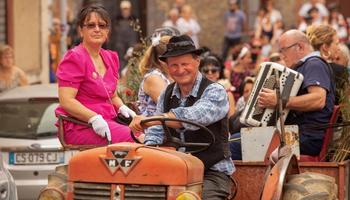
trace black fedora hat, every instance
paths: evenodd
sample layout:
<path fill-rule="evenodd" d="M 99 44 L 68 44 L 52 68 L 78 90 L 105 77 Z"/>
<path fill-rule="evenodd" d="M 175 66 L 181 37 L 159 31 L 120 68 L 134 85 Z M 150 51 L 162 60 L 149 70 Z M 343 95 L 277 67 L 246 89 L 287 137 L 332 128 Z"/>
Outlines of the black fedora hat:
<path fill-rule="evenodd" d="M 192 40 L 188 35 L 181 35 L 179 36 L 174 36 L 171 38 L 170 39 L 168 45 L 167 43 L 167 48 L 165 52 L 160 56 L 159 57 L 160 60 L 165 61 L 169 57 L 174 57 L 183 55 L 188 54 L 194 54 L 199 55 L 204 51 L 201 49 L 196 49 L 196 48 L 193 41 Z"/>

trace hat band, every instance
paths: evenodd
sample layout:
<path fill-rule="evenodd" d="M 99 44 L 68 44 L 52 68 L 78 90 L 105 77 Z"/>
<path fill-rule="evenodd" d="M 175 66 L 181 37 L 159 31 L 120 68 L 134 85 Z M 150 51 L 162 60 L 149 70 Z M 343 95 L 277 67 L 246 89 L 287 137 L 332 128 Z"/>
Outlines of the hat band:
<path fill-rule="evenodd" d="M 183 41 L 179 42 L 173 43 L 168 43 L 167 46 L 167 50 L 168 52 L 178 50 L 186 50 L 195 49 L 195 47 L 193 43 L 189 41 Z"/>

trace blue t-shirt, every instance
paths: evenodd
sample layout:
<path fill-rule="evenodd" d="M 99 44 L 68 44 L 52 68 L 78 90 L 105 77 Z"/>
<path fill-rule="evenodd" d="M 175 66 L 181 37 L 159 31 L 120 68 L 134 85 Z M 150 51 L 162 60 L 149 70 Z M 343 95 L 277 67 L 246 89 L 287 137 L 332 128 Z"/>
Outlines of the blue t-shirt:
<path fill-rule="evenodd" d="M 235 12 L 229 11 L 225 12 L 224 16 L 225 30 L 225 34 L 224 32 L 225 37 L 232 39 L 240 38 L 241 37 L 243 32 L 243 28 L 246 18 L 245 13 L 240 10 L 233 11 Z"/>
<path fill-rule="evenodd" d="M 306 89 L 310 86 L 320 86 L 326 90 L 326 103 L 325 107 L 321 110 L 312 111 L 306 112 L 292 112 L 295 113 L 295 117 L 297 125 L 298 123 L 300 133 L 306 135 L 310 138 L 318 140 L 322 140 L 325 132 L 325 130 L 317 130 L 310 128 L 310 126 L 315 127 L 315 125 L 319 124 L 323 125 L 329 123 L 330 118 L 332 114 L 333 109 L 335 100 L 334 91 L 335 91 L 334 84 L 332 81 L 331 72 L 329 66 L 317 56 L 313 56 L 308 58 L 301 66 L 295 69 L 304 76 L 304 80 L 298 93 L 298 96 L 308 93 Z"/>

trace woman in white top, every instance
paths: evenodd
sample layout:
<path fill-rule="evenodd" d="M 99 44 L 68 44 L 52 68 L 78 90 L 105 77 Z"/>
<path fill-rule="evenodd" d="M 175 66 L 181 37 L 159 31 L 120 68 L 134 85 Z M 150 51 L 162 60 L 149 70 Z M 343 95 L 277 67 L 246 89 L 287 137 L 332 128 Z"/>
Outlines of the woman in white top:
<path fill-rule="evenodd" d="M 199 42 L 198 35 L 201 29 L 200 30 L 200 26 L 197 21 L 197 20 L 193 18 L 192 11 L 192 9 L 190 5 L 186 5 L 182 7 L 181 16 L 178 20 L 177 22 L 178 28 L 181 33 L 182 34 L 186 34 L 190 36 L 194 43 L 197 49 L 199 46 Z"/>
<path fill-rule="evenodd" d="M 152 45 L 148 48 L 143 57 L 139 65 L 140 74 L 144 76 L 140 86 L 138 94 L 138 107 L 140 115 L 150 116 L 154 115 L 156 108 L 157 100 L 160 94 L 167 86 L 170 82 L 167 67 L 165 63 L 158 59 L 159 55 L 163 54 L 166 50 L 166 46 L 171 36 L 162 36 L 162 38 L 159 34 L 152 37 Z"/>

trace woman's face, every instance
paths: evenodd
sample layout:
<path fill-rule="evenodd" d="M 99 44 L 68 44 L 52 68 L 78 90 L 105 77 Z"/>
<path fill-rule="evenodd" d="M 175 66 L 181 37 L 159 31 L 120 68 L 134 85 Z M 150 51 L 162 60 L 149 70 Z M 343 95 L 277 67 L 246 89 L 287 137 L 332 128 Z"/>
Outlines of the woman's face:
<path fill-rule="evenodd" d="M 248 69 L 250 69 L 252 64 L 252 57 L 251 52 L 248 51 L 244 56 L 245 57 L 241 58 L 240 63 L 241 64 L 247 68 Z"/>
<path fill-rule="evenodd" d="M 0 60 L 1 58 L 1 66 L 5 68 L 11 68 L 13 66 L 14 62 L 14 60 L 13 53 L 9 52 L 5 52 L 1 57 Z"/>
<path fill-rule="evenodd" d="M 339 39 L 337 35 L 338 34 L 334 34 L 332 38 L 332 42 L 328 45 L 326 47 L 323 53 L 323 55 L 327 56 L 328 55 L 329 55 L 327 59 L 331 61 L 335 61 L 338 55 L 340 50 L 339 49 Z M 326 45 L 325 43 L 324 45 Z"/>
<path fill-rule="evenodd" d="M 83 39 L 83 43 L 90 44 L 88 45 L 94 46 L 99 45 L 97 46 L 102 46 L 105 41 L 107 40 L 109 32 L 109 26 L 106 21 L 103 20 L 97 13 L 93 12 L 85 19 L 84 25 L 80 31 L 80 33 Z"/>
<path fill-rule="evenodd" d="M 247 102 L 250 94 L 252 90 L 253 86 L 253 83 L 249 82 L 247 82 L 244 87 L 243 91 L 243 95 L 245 102 Z"/>
<path fill-rule="evenodd" d="M 334 34 L 332 43 L 330 44 L 330 48 L 329 48 L 331 56 L 331 59 L 334 60 L 336 59 L 337 55 L 338 55 L 340 50 L 339 47 L 339 39 L 337 35 L 338 34 Z"/>
<path fill-rule="evenodd" d="M 219 80 L 220 74 L 220 67 L 211 65 L 206 65 L 208 66 L 203 66 L 201 70 L 201 71 L 206 77 L 207 78 L 212 81 L 215 82 Z"/>

